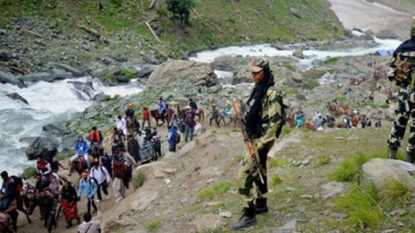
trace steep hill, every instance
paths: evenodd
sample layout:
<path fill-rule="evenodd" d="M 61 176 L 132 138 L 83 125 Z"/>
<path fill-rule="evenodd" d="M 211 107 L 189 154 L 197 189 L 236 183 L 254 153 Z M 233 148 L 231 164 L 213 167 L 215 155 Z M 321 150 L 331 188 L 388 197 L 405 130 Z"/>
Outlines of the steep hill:
<path fill-rule="evenodd" d="M 98 1 L 66 0 L 59 1 L 37 0 L 0 0 L 0 28 L 2 28 L 0 48 L 8 49 L 23 56 L 30 56 L 27 50 L 40 50 L 41 61 L 22 61 L 15 65 L 22 69 L 38 70 L 37 64 L 62 59 L 71 64 L 78 66 L 87 62 L 101 60 L 106 57 L 121 61 L 138 58 L 146 54 L 154 54 L 157 58 L 164 59 L 168 57 L 180 57 L 190 51 L 211 46 L 218 46 L 234 44 L 269 42 L 284 42 L 329 39 L 335 39 L 344 37 L 344 31 L 336 17 L 324 0 L 293 1 L 277 0 L 238 1 L 224 0 L 196 0 L 196 8 L 191 12 L 190 26 L 184 29 L 172 23 L 163 1 L 158 0 L 150 10 L 151 0 L 132 1 L 128 0 L 101 0 L 103 11 L 99 12 Z M 80 29 L 79 24 L 95 30 L 101 35 L 113 42 L 109 44 L 103 44 Z M 158 43 L 146 25 L 148 20 L 162 41 Z"/>
<path fill-rule="evenodd" d="M 411 0 L 368 0 L 371 2 L 378 2 L 393 8 L 397 10 L 411 14 L 413 14 L 415 11 L 415 2 Z"/>

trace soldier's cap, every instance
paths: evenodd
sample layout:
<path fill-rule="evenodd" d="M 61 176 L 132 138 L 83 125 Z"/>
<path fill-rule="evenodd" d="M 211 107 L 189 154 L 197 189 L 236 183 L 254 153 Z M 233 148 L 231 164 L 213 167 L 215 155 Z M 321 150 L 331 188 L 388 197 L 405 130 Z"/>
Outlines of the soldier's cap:
<path fill-rule="evenodd" d="M 249 63 L 248 70 L 251 72 L 257 73 L 261 71 L 265 68 L 269 68 L 269 61 L 265 58 L 259 58 L 261 59 L 254 60 Z"/>

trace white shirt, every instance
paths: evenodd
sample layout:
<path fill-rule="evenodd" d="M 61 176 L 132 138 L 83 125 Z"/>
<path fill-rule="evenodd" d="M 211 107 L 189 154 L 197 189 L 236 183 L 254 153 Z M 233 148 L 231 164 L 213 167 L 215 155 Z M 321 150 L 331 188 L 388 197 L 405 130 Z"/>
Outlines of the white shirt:
<path fill-rule="evenodd" d="M 143 147 L 144 143 L 144 137 L 137 134 L 136 139 L 137 140 L 140 147 Z"/>
<path fill-rule="evenodd" d="M 111 179 L 109 174 L 106 168 L 102 166 L 98 166 L 98 169 L 94 169 L 96 168 L 94 167 L 93 166 L 90 172 L 90 177 L 96 178 L 95 179 L 99 182 L 97 183 L 101 184 L 106 181 L 106 182 L 110 182 Z"/>
<path fill-rule="evenodd" d="M 79 224 L 78 231 L 80 233 L 86 233 L 84 232 L 91 233 L 99 233 L 98 229 L 99 229 L 103 219 L 101 211 L 98 211 L 97 217 L 95 217 L 92 221 L 88 222 L 89 223 L 83 222 L 80 226 Z"/>
<path fill-rule="evenodd" d="M 124 119 L 122 118 L 121 120 L 117 120 L 116 123 L 117 129 L 120 130 L 125 130 L 126 128 L 126 123 Z"/>

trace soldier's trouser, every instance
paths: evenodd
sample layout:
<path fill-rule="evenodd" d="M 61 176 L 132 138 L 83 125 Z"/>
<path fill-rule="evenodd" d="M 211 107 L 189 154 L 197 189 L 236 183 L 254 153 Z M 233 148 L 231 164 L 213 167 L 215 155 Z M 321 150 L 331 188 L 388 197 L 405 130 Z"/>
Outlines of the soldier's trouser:
<path fill-rule="evenodd" d="M 409 100 L 408 95 L 408 94 L 404 88 L 401 88 L 398 93 L 398 102 L 397 106 L 395 110 L 395 118 L 390 135 L 388 141 L 389 149 L 393 150 L 397 150 L 400 146 L 401 145 L 401 141 L 404 136 L 407 124 L 410 116 L 410 111 L 406 111 L 405 102 Z M 411 132 L 415 132 L 415 125 L 411 127 Z M 412 117 L 414 117 L 413 119 L 415 119 L 415 114 L 415 113 L 411 113 Z M 412 107 L 411 104 L 408 104 L 410 109 L 413 109 L 413 105 Z M 411 145 L 415 145 L 415 140 L 414 138 L 414 143 Z M 408 150 L 409 146 L 407 149 Z"/>
<path fill-rule="evenodd" d="M 270 149 L 270 146 L 264 146 L 264 148 L 259 151 L 259 159 L 258 164 L 259 170 L 262 176 L 263 183 L 258 173 L 258 168 L 254 168 L 253 161 L 251 157 L 248 152 L 246 153 L 242 163 L 242 167 L 240 169 L 238 173 L 238 182 L 237 180 L 238 187 L 238 191 L 242 198 L 244 202 L 244 206 L 242 207 L 248 208 L 250 203 L 254 203 L 253 202 L 255 198 L 266 198 L 265 194 L 268 192 L 267 183 L 267 164 L 266 166 L 267 159 L 267 155 Z"/>

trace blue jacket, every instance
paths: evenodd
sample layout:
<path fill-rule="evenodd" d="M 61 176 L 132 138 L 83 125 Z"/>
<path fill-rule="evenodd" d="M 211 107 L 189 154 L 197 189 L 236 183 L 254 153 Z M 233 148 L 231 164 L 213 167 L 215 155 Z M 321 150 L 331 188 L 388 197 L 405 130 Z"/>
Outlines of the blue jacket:
<path fill-rule="evenodd" d="M 169 139 L 168 141 L 170 145 L 175 145 L 176 143 L 176 138 L 177 134 L 176 130 L 172 129 L 170 129 L 169 134 Z"/>
<path fill-rule="evenodd" d="M 13 193 L 14 193 L 16 189 L 16 185 L 14 181 L 14 180 L 9 177 L 7 181 L 3 181 L 3 183 L 1 189 L 1 194 L 5 195 L 4 196 L 4 198 L 2 206 L 0 207 L 0 211 L 4 211 L 8 209 L 13 198 Z"/>
<path fill-rule="evenodd" d="M 164 100 L 160 101 L 158 103 L 158 108 L 160 111 L 164 111 L 166 107 L 166 104 Z"/>
<path fill-rule="evenodd" d="M 84 155 L 84 154 L 88 153 L 88 148 L 89 150 L 88 144 L 84 141 L 81 142 L 77 141 L 76 140 L 75 147 L 75 152 L 76 154 L 80 154 Z"/>
<path fill-rule="evenodd" d="M 80 198 L 82 194 L 82 193 L 84 190 L 86 195 L 89 199 L 97 193 L 97 185 L 95 181 L 91 178 L 89 178 L 85 180 L 82 178 L 80 181 L 79 187 L 78 198 Z"/>

